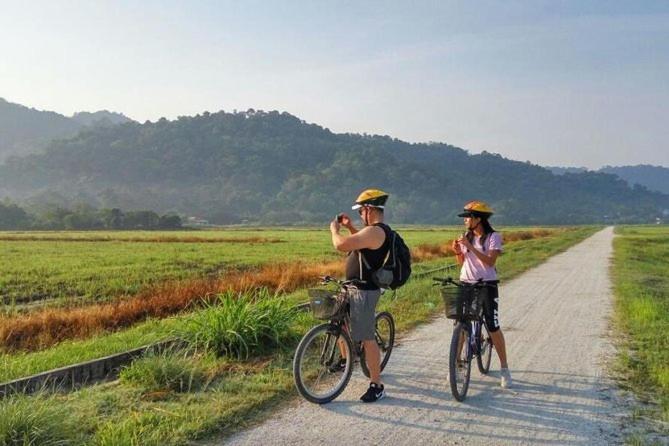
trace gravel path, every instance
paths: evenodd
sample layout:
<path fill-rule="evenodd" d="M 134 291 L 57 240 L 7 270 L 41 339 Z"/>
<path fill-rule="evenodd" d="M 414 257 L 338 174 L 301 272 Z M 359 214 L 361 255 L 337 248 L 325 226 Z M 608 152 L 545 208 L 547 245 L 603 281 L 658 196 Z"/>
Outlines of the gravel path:
<path fill-rule="evenodd" d="M 448 347 L 452 330 L 452 321 L 441 318 L 412 332 L 396 348 L 383 376 L 389 396 L 373 405 L 357 401 L 368 385 L 358 368 L 345 392 L 335 402 L 320 406 L 301 401 L 258 426 L 227 439 L 225 444 L 244 445 L 258 444 L 313 445 L 432 445 L 436 444 L 483 445 L 529 444 L 548 445 L 587 445 L 620 443 L 620 425 L 624 410 L 615 400 L 613 385 L 604 375 L 604 361 L 611 357 L 613 349 L 606 336 L 611 305 L 609 259 L 612 253 L 613 228 L 606 228 L 586 240 L 500 287 L 500 312 L 514 384 L 513 388 L 504 390 L 499 387 L 499 362 L 494 354 L 490 376 L 481 376 L 473 363 L 469 395 L 464 403 L 455 402 L 446 383 Z"/>

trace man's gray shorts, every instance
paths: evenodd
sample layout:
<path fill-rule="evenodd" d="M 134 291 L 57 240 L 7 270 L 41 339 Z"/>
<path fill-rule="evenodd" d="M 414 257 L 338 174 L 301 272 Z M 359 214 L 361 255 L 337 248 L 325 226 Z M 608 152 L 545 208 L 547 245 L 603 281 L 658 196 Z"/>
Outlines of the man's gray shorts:
<path fill-rule="evenodd" d="M 354 341 L 358 341 L 371 340 L 375 339 L 375 309 L 382 291 L 378 290 L 351 290 L 349 296 L 350 307 L 351 333 Z"/>

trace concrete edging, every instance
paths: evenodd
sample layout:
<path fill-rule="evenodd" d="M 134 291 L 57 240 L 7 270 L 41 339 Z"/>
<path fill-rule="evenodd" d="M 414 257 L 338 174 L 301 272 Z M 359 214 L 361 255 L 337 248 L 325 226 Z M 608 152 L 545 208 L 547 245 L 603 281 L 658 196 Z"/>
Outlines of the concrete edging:
<path fill-rule="evenodd" d="M 67 366 L 26 377 L 13 380 L 6 383 L 0 383 L 0 399 L 18 393 L 29 394 L 45 390 L 70 390 L 81 386 L 116 378 L 123 366 L 144 355 L 149 352 L 155 352 L 162 351 L 175 344 L 176 340 L 168 340 L 97 359 Z"/>

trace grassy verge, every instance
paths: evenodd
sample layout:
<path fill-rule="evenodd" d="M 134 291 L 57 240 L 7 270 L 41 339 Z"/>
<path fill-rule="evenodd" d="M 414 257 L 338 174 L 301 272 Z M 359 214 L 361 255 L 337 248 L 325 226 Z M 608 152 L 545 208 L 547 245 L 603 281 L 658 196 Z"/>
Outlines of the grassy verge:
<path fill-rule="evenodd" d="M 614 242 L 614 260 L 612 269 L 614 280 L 614 289 L 616 298 L 615 313 L 616 322 L 624 335 L 618 363 L 620 375 L 624 386 L 633 391 L 644 400 L 653 402 L 656 409 L 649 409 L 651 417 L 669 424 L 669 338 L 667 334 L 669 330 L 669 259 L 669 227 L 622 227 L 617 229 L 618 236 Z"/>
<path fill-rule="evenodd" d="M 60 407 L 67 408 L 69 422 L 75 422 L 86 435 L 87 445 L 142 444 L 181 445 L 217 434 L 227 435 L 256 421 L 277 405 L 295 397 L 289 363 L 296 343 L 289 341 L 263 356 L 253 356 L 247 360 L 232 359 L 225 356 L 197 355 L 189 358 L 190 364 L 180 359 L 175 361 L 163 358 L 151 359 L 134 367 L 143 368 L 143 373 L 130 369 L 120 381 L 91 387 L 68 394 L 56 396 Z M 441 297 L 428 277 L 411 281 L 395 296 L 386 293 L 378 306 L 394 313 L 400 334 L 442 312 Z M 508 279 L 558 253 L 595 232 L 597 228 L 579 228 L 557 232 L 551 237 L 516 242 L 503 257 L 502 278 Z M 294 320 L 294 329 L 301 334 L 315 322 L 304 312 Z M 305 291 L 299 291 L 286 296 L 290 302 L 305 301 Z M 443 259 L 421 263 L 420 270 L 445 265 Z M 185 326 L 184 318 L 169 318 L 170 328 Z M 207 385 L 191 386 L 196 390 L 187 391 L 193 376 Z M 36 408 L 43 403 L 43 398 L 35 397 L 33 401 Z M 165 332 L 165 320 L 151 323 L 159 324 Z M 146 380 L 137 378 L 146 376 L 150 372 L 154 378 Z M 144 327 L 144 333 L 148 336 L 148 327 Z"/>

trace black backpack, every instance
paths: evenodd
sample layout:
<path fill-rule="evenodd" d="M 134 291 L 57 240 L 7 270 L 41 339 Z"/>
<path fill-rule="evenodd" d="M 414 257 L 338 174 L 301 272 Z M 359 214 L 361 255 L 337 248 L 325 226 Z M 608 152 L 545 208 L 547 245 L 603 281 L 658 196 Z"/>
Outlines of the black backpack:
<path fill-rule="evenodd" d="M 372 273 L 372 281 L 381 288 L 390 289 L 394 290 L 404 285 L 411 275 L 411 256 L 409 248 L 399 234 L 385 225 L 380 225 L 388 237 L 391 241 L 389 250 L 382 266 Z M 360 253 L 361 259 L 369 270 L 370 266 L 362 254 Z"/>

